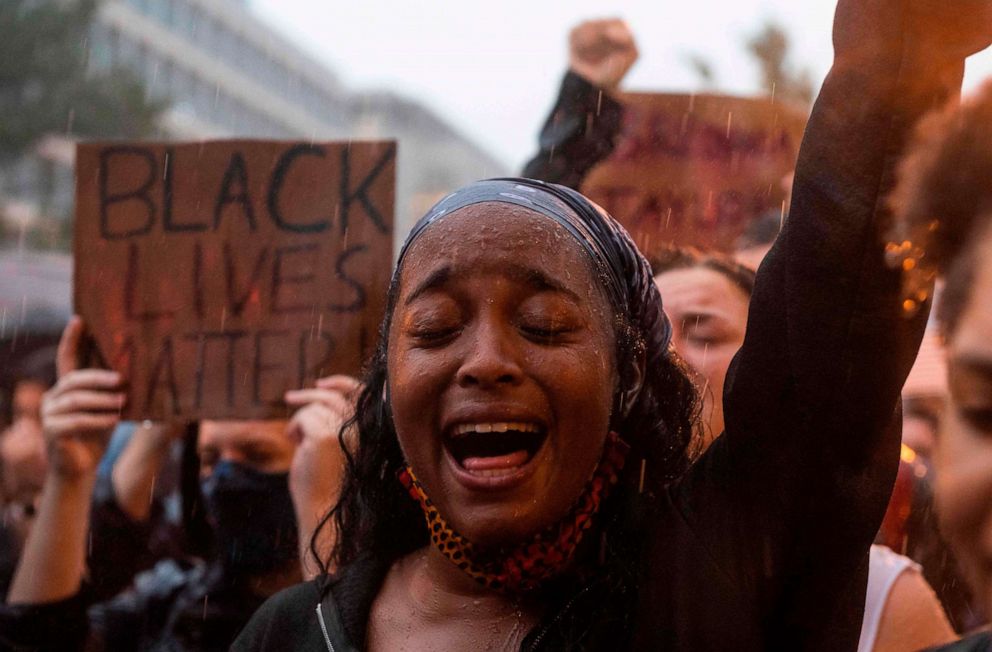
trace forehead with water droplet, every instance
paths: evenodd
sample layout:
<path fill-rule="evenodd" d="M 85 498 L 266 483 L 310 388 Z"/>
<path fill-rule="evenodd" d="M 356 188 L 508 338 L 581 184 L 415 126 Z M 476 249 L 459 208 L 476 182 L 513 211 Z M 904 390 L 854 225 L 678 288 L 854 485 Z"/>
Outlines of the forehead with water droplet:
<path fill-rule="evenodd" d="M 414 277 L 421 278 L 446 268 L 453 274 L 498 273 L 502 270 L 538 272 L 556 281 L 580 296 L 590 298 L 605 307 L 609 305 L 605 289 L 587 252 L 563 226 L 547 216 L 522 206 L 498 202 L 490 202 L 471 205 L 457 210 L 429 226 L 412 245 L 405 255 L 400 272 L 400 295 L 408 291 Z"/>

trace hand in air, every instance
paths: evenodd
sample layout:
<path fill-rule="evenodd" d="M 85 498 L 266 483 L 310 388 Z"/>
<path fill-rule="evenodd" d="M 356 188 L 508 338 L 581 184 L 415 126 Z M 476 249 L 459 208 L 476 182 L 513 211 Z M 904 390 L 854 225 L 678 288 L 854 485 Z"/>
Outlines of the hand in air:
<path fill-rule="evenodd" d="M 285 400 L 289 406 L 298 408 L 287 426 L 287 434 L 298 443 L 290 471 L 290 490 L 298 506 L 320 504 L 318 510 L 324 510 L 330 506 L 329 502 L 337 496 L 344 463 L 344 455 L 339 442 L 339 437 L 342 426 L 354 414 L 354 406 L 362 386 L 358 380 L 348 376 L 338 375 L 317 380 L 315 388 L 295 390 L 286 393 Z"/>
<path fill-rule="evenodd" d="M 619 19 L 603 19 L 583 22 L 571 30 L 569 41 L 569 66 L 572 71 L 598 87 L 611 91 L 617 89 L 626 74 L 638 58 L 638 52 L 633 35 L 626 23 Z"/>
<path fill-rule="evenodd" d="M 58 381 L 44 396 L 42 404 L 42 424 L 48 457 L 49 473 L 60 479 L 73 481 L 94 477 L 100 460 L 107 447 L 111 433 L 120 420 L 120 414 L 126 399 L 122 377 L 117 372 L 100 369 L 80 369 L 78 360 L 85 325 L 78 316 L 74 316 L 64 330 L 58 348 L 56 361 Z"/>

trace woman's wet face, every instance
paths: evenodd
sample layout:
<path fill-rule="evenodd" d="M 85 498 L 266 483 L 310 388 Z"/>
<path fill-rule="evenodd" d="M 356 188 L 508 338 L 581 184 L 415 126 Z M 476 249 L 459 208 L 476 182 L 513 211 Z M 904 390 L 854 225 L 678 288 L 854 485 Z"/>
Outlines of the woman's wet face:
<path fill-rule="evenodd" d="M 978 245 L 977 267 L 968 302 L 948 340 L 948 376 L 950 396 L 935 454 L 937 501 L 941 521 L 974 587 L 987 606 L 992 607 L 992 301 L 987 300 L 992 296 L 992 228 Z"/>
<path fill-rule="evenodd" d="M 654 279 L 664 299 L 664 308 L 673 326 L 673 345 L 678 353 L 696 373 L 702 398 L 707 445 L 724 430 L 722 402 L 725 377 L 732 359 L 744 342 L 750 297 L 720 272 L 704 267 L 673 269 L 660 274 Z"/>
<path fill-rule="evenodd" d="M 591 269 L 589 257 L 560 225 L 528 209 L 501 203 L 483 203 L 460 209 L 429 228 L 409 250 L 404 261 L 388 342 L 389 395 L 396 431 L 406 459 L 443 516 L 468 539 L 484 546 L 516 542 L 562 519 L 579 497 L 600 459 L 609 424 L 617 380 L 612 309 Z"/>

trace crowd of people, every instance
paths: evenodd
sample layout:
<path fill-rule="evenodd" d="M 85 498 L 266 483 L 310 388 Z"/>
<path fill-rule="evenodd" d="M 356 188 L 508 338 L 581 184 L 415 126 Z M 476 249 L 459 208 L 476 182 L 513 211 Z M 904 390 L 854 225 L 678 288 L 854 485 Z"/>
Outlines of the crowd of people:
<path fill-rule="evenodd" d="M 839 0 L 834 25 L 835 60 L 813 109 L 794 174 L 788 174 L 791 210 L 757 219 L 731 253 L 672 247 L 645 257 L 617 221 L 577 191 L 586 175 L 616 147 L 624 107 L 614 95 L 638 55 L 633 35 L 621 20 L 582 23 L 571 33 L 569 68 L 535 154 L 520 178 L 479 181 L 448 195 L 417 222 L 403 244 L 388 291 L 386 314 L 362 379 L 333 375 L 285 394 L 288 421 L 122 422 L 126 377 L 79 363 L 87 325 L 74 316 L 55 350 L 39 349 L 18 368 L 0 448 L 0 648 L 14 650 L 860 650 L 992 650 L 992 443 L 992 291 L 992 154 L 992 85 L 959 103 L 964 58 L 992 44 L 992 1 Z M 930 321 L 947 348 L 947 397 L 900 397 Z M 943 286 L 933 320 L 928 319 L 938 278 Z"/>

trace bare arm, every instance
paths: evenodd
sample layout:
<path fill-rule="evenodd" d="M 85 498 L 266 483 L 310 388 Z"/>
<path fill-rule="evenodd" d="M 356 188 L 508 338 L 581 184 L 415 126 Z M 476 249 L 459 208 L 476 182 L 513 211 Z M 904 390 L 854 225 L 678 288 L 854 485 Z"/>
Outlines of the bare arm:
<path fill-rule="evenodd" d="M 75 316 L 64 331 L 57 355 L 59 381 L 45 396 L 43 407 L 43 423 L 49 459 L 49 469 L 36 522 L 28 537 L 6 601 L 11 604 L 35 604 L 55 602 L 79 593 L 84 573 L 91 498 L 96 479 L 97 467 L 108 442 L 111 431 L 119 421 L 119 412 L 125 398 L 121 390 L 121 379 L 118 373 L 102 370 L 77 368 L 78 353 L 83 332 L 83 322 Z"/>
<path fill-rule="evenodd" d="M 873 652 L 902 652 L 906 650 L 918 650 L 948 643 L 957 638 L 939 601 L 933 590 L 920 573 L 914 569 L 908 569 L 896 579 L 884 607 Z"/>
<path fill-rule="evenodd" d="M 135 522 L 144 522 L 149 518 L 156 479 L 169 455 L 174 441 L 183 434 L 181 426 L 161 424 L 149 424 L 151 425 L 138 427 L 112 470 L 112 479 L 115 499 L 121 510 Z"/>

